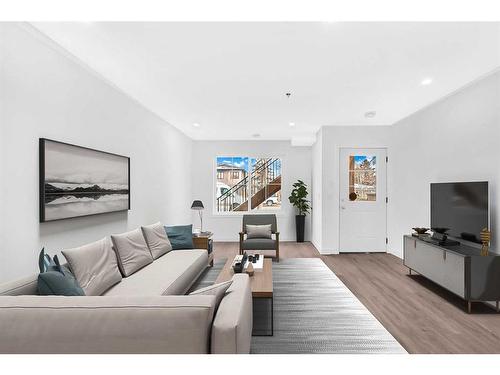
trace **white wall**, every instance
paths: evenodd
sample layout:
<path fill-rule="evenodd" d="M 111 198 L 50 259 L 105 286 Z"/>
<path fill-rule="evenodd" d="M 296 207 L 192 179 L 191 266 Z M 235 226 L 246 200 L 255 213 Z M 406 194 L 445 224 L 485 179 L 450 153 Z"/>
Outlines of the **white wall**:
<path fill-rule="evenodd" d="M 393 128 L 389 174 L 390 199 L 389 204 L 389 246 L 396 255 L 402 256 L 402 234 L 410 232 L 412 226 L 430 226 L 430 201 L 429 184 L 433 182 L 490 180 L 491 229 L 493 234 L 492 249 L 498 250 L 498 236 L 500 232 L 500 223 L 498 219 L 498 205 L 500 181 L 500 71 L 464 88 L 444 99 L 395 124 Z"/>
<path fill-rule="evenodd" d="M 193 146 L 192 172 L 193 180 L 193 199 L 199 199 L 203 201 L 205 207 L 204 214 L 204 229 L 214 231 L 214 239 L 224 241 L 238 241 L 238 233 L 241 229 L 241 216 L 218 215 L 214 214 L 215 195 L 214 190 L 214 174 L 215 160 L 216 156 L 244 156 L 267 157 L 280 157 L 282 161 L 282 195 L 283 199 L 281 212 L 277 213 L 278 227 L 281 237 L 284 241 L 295 240 L 295 211 L 288 201 L 292 183 L 301 178 L 310 188 L 311 184 L 311 147 L 292 147 L 288 141 L 194 141 Z M 310 240 L 310 214 L 306 220 L 305 237 L 306 241 Z M 197 214 L 193 212 L 193 223 L 199 228 L 199 220 Z"/>
<path fill-rule="evenodd" d="M 49 253 L 55 253 L 66 247 L 77 246 L 113 233 L 118 233 L 142 224 L 160 220 L 166 223 L 191 222 L 191 216 L 191 140 L 65 54 L 40 35 L 24 26 L 0 24 L 0 216 L 0 282 L 36 272 L 37 256 L 41 247 L 45 246 Z M 40 224 L 38 220 L 38 137 L 45 137 L 129 156 L 131 160 L 131 210 L 127 212 L 107 214 Z"/>

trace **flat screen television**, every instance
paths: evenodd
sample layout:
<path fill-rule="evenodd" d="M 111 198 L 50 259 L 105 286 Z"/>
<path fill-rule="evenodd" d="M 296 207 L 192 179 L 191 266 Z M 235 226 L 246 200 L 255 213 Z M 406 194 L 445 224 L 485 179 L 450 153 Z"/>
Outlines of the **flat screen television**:
<path fill-rule="evenodd" d="M 483 228 L 489 228 L 489 195 L 488 182 L 456 182 L 452 183 L 431 183 L 430 191 L 431 205 L 431 228 L 448 229 L 446 232 L 448 236 L 475 243 L 481 243 L 480 238 L 480 233 Z"/>

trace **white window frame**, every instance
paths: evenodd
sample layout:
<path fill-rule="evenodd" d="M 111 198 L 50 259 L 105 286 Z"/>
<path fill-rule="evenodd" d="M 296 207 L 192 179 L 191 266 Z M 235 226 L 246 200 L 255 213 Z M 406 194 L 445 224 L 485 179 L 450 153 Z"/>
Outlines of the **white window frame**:
<path fill-rule="evenodd" d="M 242 153 L 240 154 L 230 154 L 216 155 L 213 160 L 213 187 L 212 192 L 213 206 L 213 210 L 212 214 L 215 216 L 240 216 L 248 214 L 258 214 L 271 213 L 279 215 L 282 213 L 284 200 L 283 195 L 284 178 L 285 174 L 284 169 L 284 155 L 272 155 L 258 156 Z M 221 157 L 235 158 L 233 157 L 248 158 L 249 162 L 249 170 L 248 175 L 251 176 L 251 167 L 250 163 L 251 159 L 266 158 L 275 158 L 280 159 L 281 165 L 281 187 L 282 199 L 280 208 L 266 210 L 264 211 L 251 208 L 251 202 L 249 202 L 247 211 L 223 211 L 221 212 L 217 211 L 217 199 L 216 195 L 217 189 L 217 159 Z M 249 200 L 251 199 L 251 188 L 250 184 L 251 178 L 250 176 L 247 185 Z"/>

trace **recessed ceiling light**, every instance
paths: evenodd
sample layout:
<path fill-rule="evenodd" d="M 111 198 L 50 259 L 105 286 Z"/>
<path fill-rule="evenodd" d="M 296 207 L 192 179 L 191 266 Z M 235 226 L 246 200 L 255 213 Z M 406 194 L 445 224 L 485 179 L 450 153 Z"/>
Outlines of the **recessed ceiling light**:
<path fill-rule="evenodd" d="M 259 138 L 261 135 L 258 133 L 256 133 L 252 135 L 252 137 L 257 138 Z"/>
<path fill-rule="evenodd" d="M 421 81 L 421 85 L 424 86 L 430 85 L 433 81 L 432 78 L 428 77 L 429 78 L 426 78 Z"/>
<path fill-rule="evenodd" d="M 290 122 L 289 125 L 291 127 L 295 127 L 295 123 L 294 122 Z"/>
<path fill-rule="evenodd" d="M 200 127 L 200 124 L 198 123 L 193 123 L 193 127 L 198 128 Z"/>
<path fill-rule="evenodd" d="M 367 112 L 366 112 L 364 116 L 367 118 L 374 118 L 376 115 L 376 111 L 369 111 Z"/>

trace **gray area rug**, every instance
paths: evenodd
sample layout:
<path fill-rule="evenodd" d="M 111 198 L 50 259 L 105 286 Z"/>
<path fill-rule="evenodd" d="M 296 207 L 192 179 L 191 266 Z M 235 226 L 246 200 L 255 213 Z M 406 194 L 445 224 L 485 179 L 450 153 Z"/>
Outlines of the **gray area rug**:
<path fill-rule="evenodd" d="M 395 339 L 324 263 L 320 258 L 298 258 L 296 259 L 284 259 L 278 263 L 273 263 L 274 309 L 274 336 L 254 336 L 252 340 L 251 353 L 263 354 L 336 353 L 340 354 L 353 353 L 361 354 L 378 353 L 382 354 L 399 353 L 407 353 Z M 201 276 L 197 284 L 204 286 L 193 287 L 193 290 L 213 283 L 223 267 L 225 260 L 219 260 Z M 254 303 L 255 326 L 266 325 L 261 319 L 268 320 L 269 314 L 262 311 L 266 306 Z"/>

